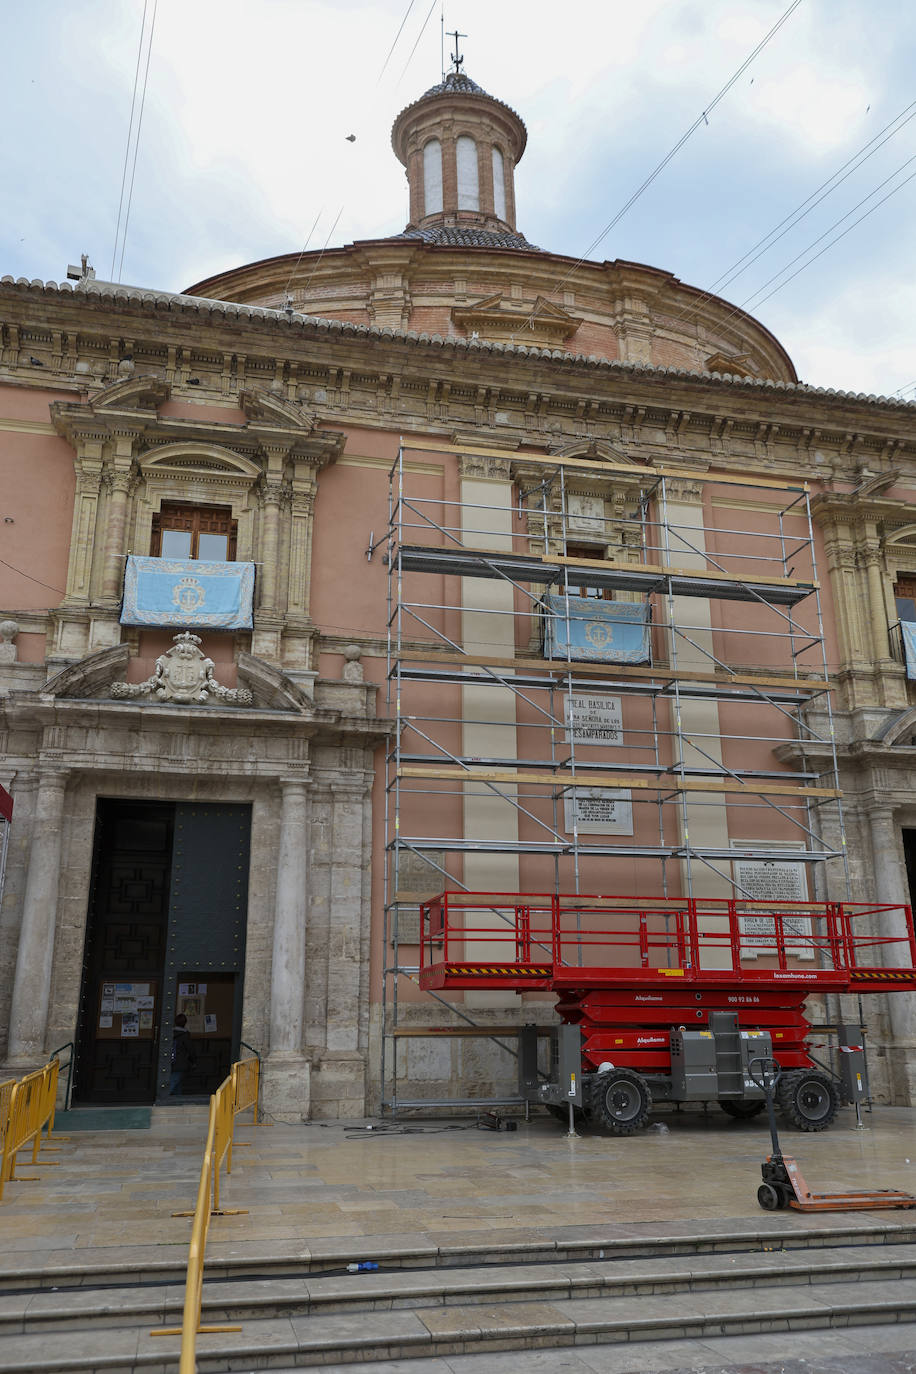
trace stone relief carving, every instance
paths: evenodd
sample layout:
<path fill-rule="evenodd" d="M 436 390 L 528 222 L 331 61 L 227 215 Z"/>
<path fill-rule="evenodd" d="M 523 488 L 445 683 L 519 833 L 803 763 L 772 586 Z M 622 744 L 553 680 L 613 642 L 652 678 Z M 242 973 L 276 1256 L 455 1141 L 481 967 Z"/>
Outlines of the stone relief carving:
<path fill-rule="evenodd" d="M 155 671 L 146 681 L 138 684 L 116 681 L 111 684 L 110 694 L 113 699 L 133 699 L 151 695 L 159 701 L 186 704 L 205 704 L 212 697 L 228 705 L 251 706 L 253 699 L 251 692 L 245 688 L 230 689 L 218 683 L 213 675 L 214 662 L 203 654 L 199 647 L 201 641 L 199 637 L 186 631 L 174 636 L 174 646 L 156 660 Z"/>

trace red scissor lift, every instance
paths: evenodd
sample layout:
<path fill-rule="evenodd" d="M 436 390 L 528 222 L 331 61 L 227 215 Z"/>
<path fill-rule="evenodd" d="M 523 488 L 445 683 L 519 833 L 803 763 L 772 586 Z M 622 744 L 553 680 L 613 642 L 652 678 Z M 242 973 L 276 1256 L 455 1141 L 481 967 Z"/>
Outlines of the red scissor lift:
<path fill-rule="evenodd" d="M 751 1116 L 765 1107 L 765 1093 L 750 1071 L 755 1059 L 775 1059 L 781 1071 L 777 1100 L 786 1115 L 803 1130 L 820 1130 L 831 1124 L 841 1099 L 855 1102 L 862 1094 L 863 1060 L 859 1034 L 847 1038 L 840 1077 L 827 1072 L 810 1057 L 805 1002 L 810 993 L 916 991 L 916 941 L 910 907 L 856 903 L 764 903 L 738 899 L 655 899 L 610 895 L 446 892 L 421 906 L 421 986 L 428 989 L 480 988 L 553 992 L 561 1024 L 554 1034 L 550 1074 L 538 1073 L 535 1034 L 521 1039 L 520 1088 L 524 1096 L 556 1110 L 579 1107 L 617 1134 L 630 1134 L 645 1124 L 654 1101 L 717 1101 L 732 1116 Z"/>

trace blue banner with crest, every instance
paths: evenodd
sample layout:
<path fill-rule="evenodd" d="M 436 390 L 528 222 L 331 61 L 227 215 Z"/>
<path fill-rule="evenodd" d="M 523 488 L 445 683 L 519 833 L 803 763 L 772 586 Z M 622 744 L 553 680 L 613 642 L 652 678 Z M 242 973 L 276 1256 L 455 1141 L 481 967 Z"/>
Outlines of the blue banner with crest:
<path fill-rule="evenodd" d="M 127 558 L 121 624 L 151 627 L 234 629 L 251 628 L 255 564 L 248 562 L 212 562 L 200 560 L 182 560 L 132 556 Z"/>
<path fill-rule="evenodd" d="M 560 595 L 549 595 L 544 598 L 547 611 L 545 630 L 545 656 L 587 661 L 639 664 L 650 662 L 649 615 L 649 601 L 637 603 L 601 600 L 589 597 L 571 596 L 567 598 Z"/>

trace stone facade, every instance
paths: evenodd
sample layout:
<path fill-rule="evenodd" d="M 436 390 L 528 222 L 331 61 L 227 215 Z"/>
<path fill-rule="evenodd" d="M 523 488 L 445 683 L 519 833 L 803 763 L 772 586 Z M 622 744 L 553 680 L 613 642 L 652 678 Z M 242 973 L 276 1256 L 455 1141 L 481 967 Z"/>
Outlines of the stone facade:
<path fill-rule="evenodd" d="M 403 434 L 431 445 L 414 470 L 449 499 L 476 481 L 523 493 L 541 477 L 530 459 L 577 454 L 592 466 L 573 486 L 584 531 L 595 509 L 631 513 L 636 485 L 619 466 L 786 478 L 811 484 L 834 711 L 844 790 L 853 899 L 909 900 L 904 832 L 916 829 L 916 699 L 894 638 L 894 581 L 916 570 L 916 441 L 912 404 L 801 386 L 782 346 L 753 319 L 654 268 L 621 262 L 570 264 L 540 250 L 402 237 L 244 266 L 177 296 L 83 279 L 77 286 L 1 279 L 0 290 L 0 455 L 5 466 L 0 611 L 0 778 L 16 802 L 0 930 L 0 1059 L 20 1069 L 75 1036 L 97 797 L 248 802 L 253 807 L 243 1037 L 265 1054 L 266 1107 L 280 1117 L 361 1115 L 378 1107 L 384 839 L 382 834 L 386 601 L 379 541 L 387 515 L 386 477 Z M 118 621 L 125 555 L 149 552 L 154 517 L 169 501 L 230 510 L 240 558 L 258 565 L 252 629 L 200 637 L 217 683 L 251 695 L 250 706 L 216 696 L 202 704 L 111 697 L 112 683 L 144 684 L 172 639 Z M 403 1041 L 403 1070 L 441 1094 L 505 1088 L 513 1065 L 485 1043 Z M 873 1088 L 884 1101 L 916 1102 L 914 998 L 905 994 L 868 1002 Z M 423 116 L 468 115 L 479 135 L 491 114 L 521 156 L 518 116 L 488 109 L 482 92 L 450 112 L 447 90 L 422 109 Z M 531 538 L 554 538 L 555 505 L 529 511 Z M 441 1009 L 416 1003 L 405 1014 L 417 1025 L 441 1020 Z M 498 453 L 460 464 L 455 451 L 468 443 Z M 636 561 L 639 548 L 624 535 L 607 555 Z M 400 126 L 409 170 L 417 109 Z M 510 214 L 487 232 L 516 232 L 508 163 Z M 837 897 L 846 877 L 837 868 L 826 880 Z M 505 1010 L 480 1008 L 476 1019 L 505 1020 Z"/>

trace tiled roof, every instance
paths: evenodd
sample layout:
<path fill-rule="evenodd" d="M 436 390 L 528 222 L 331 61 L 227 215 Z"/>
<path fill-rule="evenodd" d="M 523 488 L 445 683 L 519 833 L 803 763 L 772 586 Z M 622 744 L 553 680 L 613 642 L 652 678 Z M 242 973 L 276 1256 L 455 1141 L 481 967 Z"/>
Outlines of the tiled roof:
<path fill-rule="evenodd" d="M 450 71 L 441 82 L 426 91 L 421 99 L 440 94 L 451 93 L 489 94 L 463 72 Z"/>
<path fill-rule="evenodd" d="M 535 252 L 542 251 L 536 246 L 530 243 L 521 234 L 505 231 L 492 231 L 469 227 L 441 226 L 433 226 L 426 228 L 411 229 L 393 237 L 399 239 L 419 239 L 426 243 L 460 247 L 478 247 L 520 250 Z"/>

